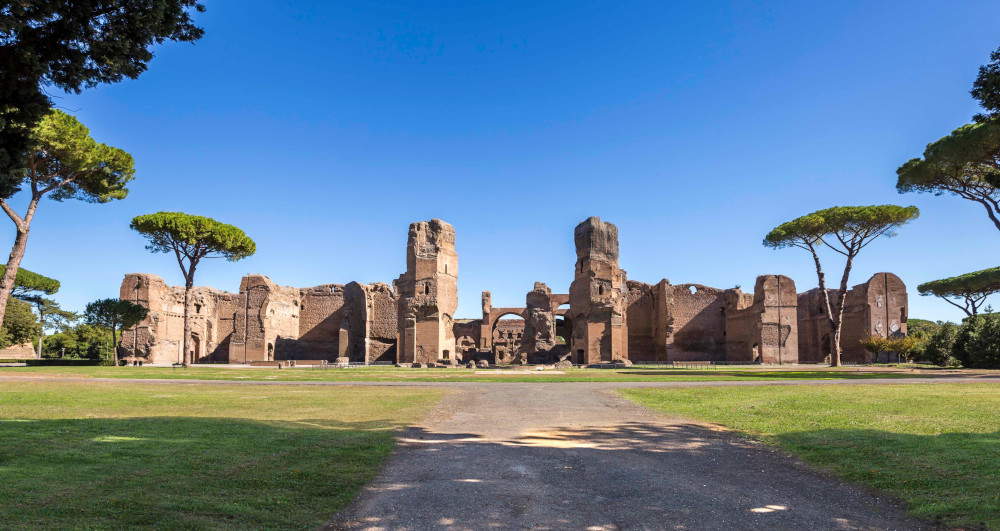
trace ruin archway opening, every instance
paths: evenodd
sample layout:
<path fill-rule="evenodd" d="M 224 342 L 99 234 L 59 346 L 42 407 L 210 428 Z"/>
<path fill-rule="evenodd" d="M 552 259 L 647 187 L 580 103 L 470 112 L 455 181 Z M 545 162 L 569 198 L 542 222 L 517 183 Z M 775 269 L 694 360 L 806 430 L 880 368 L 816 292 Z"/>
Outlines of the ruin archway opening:
<path fill-rule="evenodd" d="M 520 313 L 509 311 L 496 316 L 490 331 L 491 337 L 492 353 L 496 364 L 503 365 L 520 361 L 520 353 L 526 321 Z"/>

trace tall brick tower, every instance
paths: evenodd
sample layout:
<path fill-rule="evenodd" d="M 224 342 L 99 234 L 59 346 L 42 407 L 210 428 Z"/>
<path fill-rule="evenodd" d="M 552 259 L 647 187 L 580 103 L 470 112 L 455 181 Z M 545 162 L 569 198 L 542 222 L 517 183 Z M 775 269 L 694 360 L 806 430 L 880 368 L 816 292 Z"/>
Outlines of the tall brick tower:
<path fill-rule="evenodd" d="M 619 266 L 619 247 L 617 227 L 596 217 L 590 217 L 575 227 L 574 235 L 577 258 L 574 279 L 570 287 L 570 313 L 573 325 L 571 344 L 572 357 L 575 362 L 584 364 L 608 362 L 618 359 L 628 359 L 627 325 L 625 320 L 626 296 L 626 274 Z"/>
<path fill-rule="evenodd" d="M 456 360 L 456 353 L 453 326 L 453 316 L 457 306 L 457 286 L 458 260 L 455 248 L 455 231 L 451 224 L 438 219 L 413 223 L 409 227 L 407 247 L 407 271 L 396 280 L 396 287 L 399 294 L 399 315 L 398 362 L 403 363 L 431 363 Z"/>

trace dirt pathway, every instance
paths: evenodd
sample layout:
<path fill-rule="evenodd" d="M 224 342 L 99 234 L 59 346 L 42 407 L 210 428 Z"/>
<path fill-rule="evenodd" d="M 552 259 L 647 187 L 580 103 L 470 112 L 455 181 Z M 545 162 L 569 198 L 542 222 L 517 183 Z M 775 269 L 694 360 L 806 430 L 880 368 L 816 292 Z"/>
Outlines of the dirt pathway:
<path fill-rule="evenodd" d="M 613 390 L 623 384 L 574 385 L 573 383 L 464 385 L 423 424 L 406 431 L 396 454 L 373 484 L 329 527 L 337 529 L 787 529 L 918 529 L 925 524 L 907 518 L 895 503 L 816 473 L 777 452 L 727 432 L 655 414 L 618 396 Z"/>

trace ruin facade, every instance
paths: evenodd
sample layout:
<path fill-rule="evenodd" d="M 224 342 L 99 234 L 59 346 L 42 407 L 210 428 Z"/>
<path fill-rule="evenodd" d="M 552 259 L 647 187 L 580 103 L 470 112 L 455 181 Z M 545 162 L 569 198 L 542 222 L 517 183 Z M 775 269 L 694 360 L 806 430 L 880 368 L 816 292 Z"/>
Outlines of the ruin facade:
<path fill-rule="evenodd" d="M 391 284 L 327 284 L 304 288 L 279 286 L 263 275 L 246 275 L 237 294 L 198 286 L 191 291 L 189 350 L 195 363 L 343 362 L 418 365 L 486 362 L 498 364 L 571 362 L 584 365 L 623 362 L 820 363 L 829 359 L 830 329 L 819 289 L 798 293 L 791 278 L 776 274 L 758 275 L 752 293 L 697 284 L 673 284 L 665 279 L 652 284 L 630 280 L 619 264 L 618 228 L 593 216 L 575 227 L 576 263 L 568 293 L 555 293 L 546 283 L 536 282 L 520 307 L 493 307 L 491 292 L 482 292 L 480 318 L 456 320 L 458 272 L 454 227 L 438 219 L 410 224 L 407 241 L 405 271 Z M 168 286 L 156 275 L 135 273 L 124 276 L 119 297 L 147 306 L 151 312 L 143 322 L 122 334 L 119 350 L 123 360 L 167 364 L 182 360 L 183 287 Z M 888 336 L 906 333 L 907 297 L 904 282 L 891 273 L 879 273 L 848 291 L 845 305 L 842 344 L 844 362 L 872 362 L 859 340 L 872 335 Z M 831 289 L 832 301 L 839 292 Z"/>
<path fill-rule="evenodd" d="M 395 360 L 396 304 L 395 290 L 384 284 L 331 284 L 305 288 L 280 287 L 264 275 L 247 275 L 241 281 L 239 294 L 201 287 L 192 288 L 191 305 L 189 309 L 191 359 L 196 363 L 248 363 L 290 360 L 335 362 L 339 357 L 349 357 L 351 361 L 366 363 Z M 183 287 L 168 286 L 157 275 L 135 273 L 124 276 L 119 297 L 145 306 L 151 311 L 140 324 L 123 332 L 119 345 L 120 355 L 124 360 L 158 364 L 180 363 L 183 358 Z"/>
<path fill-rule="evenodd" d="M 439 360 L 457 361 L 453 318 L 457 305 L 457 287 L 458 261 L 455 246 L 455 230 L 450 224 L 438 219 L 429 221 L 412 223 L 409 228 L 406 255 L 407 270 L 395 282 L 396 289 L 400 296 L 398 324 L 399 352 L 398 358 L 400 363 L 435 363 Z"/>
<path fill-rule="evenodd" d="M 893 273 L 881 272 L 874 275 L 867 281 L 850 289 L 845 300 L 841 335 L 842 361 L 846 363 L 871 363 L 874 355 L 861 347 L 860 341 L 866 337 L 873 336 L 888 337 L 907 334 L 908 298 L 905 285 L 901 279 Z M 798 295 L 798 312 L 800 347 L 803 353 L 803 362 L 817 363 L 828 361 L 831 354 L 832 330 L 822 292 L 818 287 Z M 837 312 L 840 289 L 830 289 L 829 293 L 832 310 Z"/>

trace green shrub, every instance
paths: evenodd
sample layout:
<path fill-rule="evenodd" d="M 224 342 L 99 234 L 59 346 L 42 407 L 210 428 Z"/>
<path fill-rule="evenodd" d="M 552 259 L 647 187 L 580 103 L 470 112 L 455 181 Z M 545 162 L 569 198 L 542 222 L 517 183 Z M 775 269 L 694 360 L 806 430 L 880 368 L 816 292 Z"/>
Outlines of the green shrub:
<path fill-rule="evenodd" d="M 893 337 L 870 336 L 860 340 L 861 345 L 868 351 L 873 354 L 874 362 L 878 363 L 882 362 L 879 355 L 884 352 L 897 354 L 902 360 L 910 360 L 922 347 L 922 341 L 915 337 L 904 336 Z M 888 356 L 885 361 L 889 361 Z"/>
<path fill-rule="evenodd" d="M 991 314 L 975 316 L 966 319 L 958 331 L 951 354 L 960 361 L 964 367 L 991 369 L 1000 368 L 1000 315 Z"/>
<path fill-rule="evenodd" d="M 912 337 L 917 341 L 910 358 L 915 361 L 929 362 L 925 352 L 930 340 L 940 329 L 946 323 L 939 321 L 932 321 L 910 318 L 907 322 L 907 337 Z"/>
<path fill-rule="evenodd" d="M 944 367 L 952 367 L 960 365 L 960 361 L 956 358 L 952 354 L 955 341 L 959 330 L 959 326 L 951 322 L 943 323 L 934 334 L 930 336 L 922 352 L 920 359 Z"/>
<path fill-rule="evenodd" d="M 876 361 L 877 361 L 881 352 L 885 352 L 890 350 L 890 340 L 891 339 L 879 336 L 869 336 L 860 340 L 861 345 L 869 352 L 872 353 Z"/>

